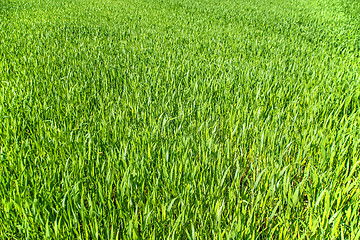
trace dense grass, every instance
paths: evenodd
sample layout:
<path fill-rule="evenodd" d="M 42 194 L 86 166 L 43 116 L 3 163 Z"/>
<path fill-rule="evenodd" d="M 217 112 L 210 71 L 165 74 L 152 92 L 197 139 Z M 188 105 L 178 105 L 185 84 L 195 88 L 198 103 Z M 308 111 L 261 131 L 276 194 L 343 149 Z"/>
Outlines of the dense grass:
<path fill-rule="evenodd" d="M 166 239 L 359 239 L 360 235 L 360 158 L 359 14 L 357 2 L 341 0 L 273 0 L 46 0 L 0 0 L 0 238 L 8 239 Z"/>

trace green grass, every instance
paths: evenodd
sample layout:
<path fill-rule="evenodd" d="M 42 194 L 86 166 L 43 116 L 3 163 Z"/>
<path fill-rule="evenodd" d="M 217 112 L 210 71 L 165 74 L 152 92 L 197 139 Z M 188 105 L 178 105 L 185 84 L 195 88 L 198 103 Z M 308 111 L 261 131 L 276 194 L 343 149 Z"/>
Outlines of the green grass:
<path fill-rule="evenodd" d="M 8 239 L 360 239 L 360 227 L 360 76 L 360 19 L 358 2 L 342 0 L 272 0 L 25 0 L 0 0 L 0 238 Z"/>

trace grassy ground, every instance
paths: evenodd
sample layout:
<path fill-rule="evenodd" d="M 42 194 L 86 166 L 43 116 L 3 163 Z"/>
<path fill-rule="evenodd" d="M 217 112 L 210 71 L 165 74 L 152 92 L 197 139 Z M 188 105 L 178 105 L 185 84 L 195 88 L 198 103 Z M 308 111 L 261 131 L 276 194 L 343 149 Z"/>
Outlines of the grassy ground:
<path fill-rule="evenodd" d="M 360 235 L 360 144 L 359 7 L 355 1 L 337 0 L 272 0 L 35 0 L 0 0 L 0 238 L 5 239 L 289 239 L 359 239 Z"/>

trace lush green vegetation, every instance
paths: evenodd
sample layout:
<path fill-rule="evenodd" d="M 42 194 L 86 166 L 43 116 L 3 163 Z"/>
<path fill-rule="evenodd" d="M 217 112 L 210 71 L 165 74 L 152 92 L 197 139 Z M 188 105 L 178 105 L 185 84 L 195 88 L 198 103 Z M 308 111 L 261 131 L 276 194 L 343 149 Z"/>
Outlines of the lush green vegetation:
<path fill-rule="evenodd" d="M 166 239 L 360 239 L 360 159 L 359 14 L 356 1 L 334 0 L 273 0 L 0 0 L 0 238 L 5 239 Z"/>

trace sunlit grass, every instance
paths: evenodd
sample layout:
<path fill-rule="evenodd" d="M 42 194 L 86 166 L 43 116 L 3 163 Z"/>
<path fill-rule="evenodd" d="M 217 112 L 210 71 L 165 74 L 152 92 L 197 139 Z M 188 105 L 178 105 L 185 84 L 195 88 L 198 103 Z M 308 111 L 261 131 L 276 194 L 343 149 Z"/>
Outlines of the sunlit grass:
<path fill-rule="evenodd" d="M 158 0 L 144 1 L 86 0 L 36 1 L 2 0 L 0 6 L 0 235 L 4 239 L 291 239 L 360 239 L 360 192 L 359 179 L 360 155 L 359 20 L 356 3 L 343 0 L 322 1 L 208 0 Z"/>

